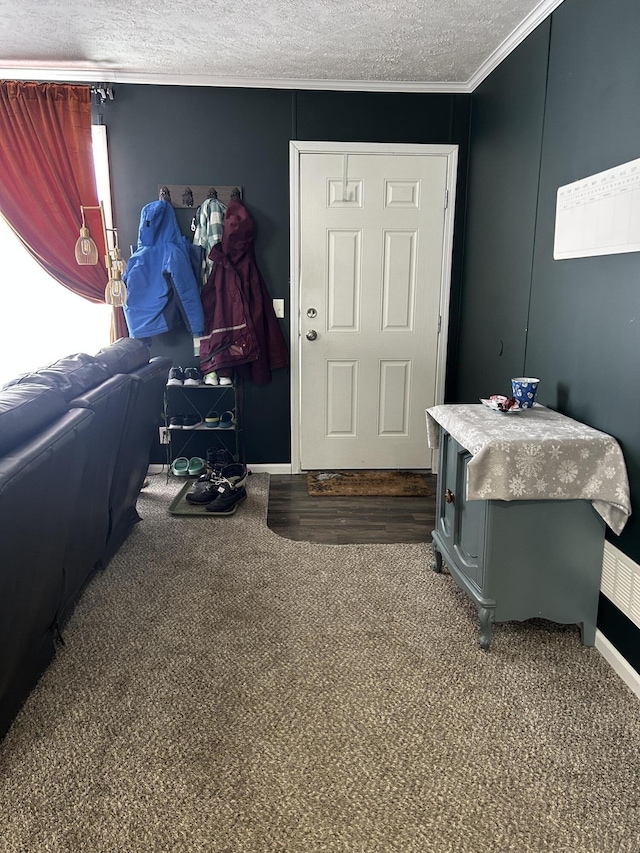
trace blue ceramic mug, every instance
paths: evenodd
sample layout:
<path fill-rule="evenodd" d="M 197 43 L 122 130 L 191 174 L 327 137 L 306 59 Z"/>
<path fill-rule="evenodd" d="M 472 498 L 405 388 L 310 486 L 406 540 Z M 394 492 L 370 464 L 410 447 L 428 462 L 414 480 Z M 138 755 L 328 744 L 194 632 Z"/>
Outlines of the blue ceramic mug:
<path fill-rule="evenodd" d="M 512 385 L 513 395 L 521 408 L 531 408 L 534 402 L 538 385 L 540 381 L 538 378 L 524 377 L 512 378 Z"/>

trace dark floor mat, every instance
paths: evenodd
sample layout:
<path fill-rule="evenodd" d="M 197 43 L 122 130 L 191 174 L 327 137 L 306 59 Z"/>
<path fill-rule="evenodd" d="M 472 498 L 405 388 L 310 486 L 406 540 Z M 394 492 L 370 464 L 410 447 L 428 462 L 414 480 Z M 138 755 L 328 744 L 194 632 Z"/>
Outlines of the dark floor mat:
<path fill-rule="evenodd" d="M 307 473 L 308 494 L 314 497 L 325 496 L 378 496 L 425 497 L 431 494 L 424 477 L 420 473 L 408 471 L 384 470 L 365 471 L 361 470 L 349 470 L 345 471 L 312 471 Z"/>

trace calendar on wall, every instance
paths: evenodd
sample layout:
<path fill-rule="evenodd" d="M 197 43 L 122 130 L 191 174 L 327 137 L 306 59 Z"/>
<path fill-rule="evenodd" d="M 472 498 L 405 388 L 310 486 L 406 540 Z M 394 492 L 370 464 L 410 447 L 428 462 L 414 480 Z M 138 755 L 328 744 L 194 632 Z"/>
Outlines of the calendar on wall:
<path fill-rule="evenodd" d="M 554 249 L 554 260 L 640 251 L 640 158 L 561 187 L 557 191 Z"/>

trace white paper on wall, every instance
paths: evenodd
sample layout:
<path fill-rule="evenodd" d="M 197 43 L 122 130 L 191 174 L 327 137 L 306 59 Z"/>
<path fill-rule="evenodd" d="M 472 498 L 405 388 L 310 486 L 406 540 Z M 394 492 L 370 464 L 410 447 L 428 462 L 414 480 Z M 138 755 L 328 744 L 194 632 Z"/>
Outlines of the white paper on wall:
<path fill-rule="evenodd" d="M 557 198 L 554 249 L 554 260 L 640 251 L 640 158 L 632 161 L 561 187 L 557 190 Z"/>

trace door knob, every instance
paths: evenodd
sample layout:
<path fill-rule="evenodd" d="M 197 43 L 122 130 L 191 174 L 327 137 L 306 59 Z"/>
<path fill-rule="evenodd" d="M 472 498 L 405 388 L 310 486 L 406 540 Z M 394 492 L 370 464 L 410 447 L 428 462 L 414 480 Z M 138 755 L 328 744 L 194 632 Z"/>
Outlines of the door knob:
<path fill-rule="evenodd" d="M 311 329 L 306 333 L 306 337 L 309 341 L 313 341 L 316 340 L 317 336 L 317 332 L 315 330 Z"/>
<path fill-rule="evenodd" d="M 454 503 L 455 501 L 455 497 L 451 490 L 447 488 L 445 492 L 445 502 L 448 503 Z"/>

